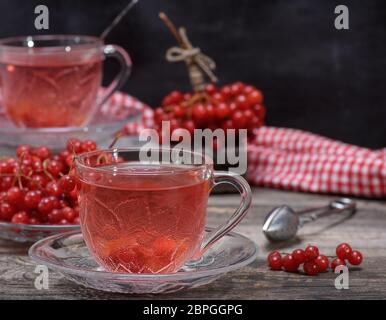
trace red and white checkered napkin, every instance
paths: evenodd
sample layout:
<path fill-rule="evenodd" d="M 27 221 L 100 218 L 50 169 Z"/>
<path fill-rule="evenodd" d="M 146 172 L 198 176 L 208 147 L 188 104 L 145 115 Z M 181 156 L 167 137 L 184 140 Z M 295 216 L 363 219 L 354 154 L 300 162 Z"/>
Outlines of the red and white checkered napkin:
<path fill-rule="evenodd" d="M 268 127 L 264 127 L 256 130 L 257 136 L 248 146 L 248 171 L 247 176 L 250 183 L 278 188 L 309 192 L 333 193 L 371 197 L 386 197 L 386 150 L 375 151 L 347 144 L 310 133 L 292 129 Z"/>
<path fill-rule="evenodd" d="M 292 129 L 269 127 L 256 128 L 256 137 L 248 146 L 248 164 L 247 179 L 253 184 L 285 189 L 309 192 L 332 193 L 371 197 L 386 197 L 386 150 L 375 151 L 347 144 L 310 133 Z M 143 128 L 153 126 L 152 110 L 144 104 L 126 94 L 116 93 L 110 100 L 106 106 L 106 111 L 120 112 L 121 105 L 143 111 L 143 117 L 137 122 L 128 124 L 125 128 L 127 134 L 136 134 Z"/>

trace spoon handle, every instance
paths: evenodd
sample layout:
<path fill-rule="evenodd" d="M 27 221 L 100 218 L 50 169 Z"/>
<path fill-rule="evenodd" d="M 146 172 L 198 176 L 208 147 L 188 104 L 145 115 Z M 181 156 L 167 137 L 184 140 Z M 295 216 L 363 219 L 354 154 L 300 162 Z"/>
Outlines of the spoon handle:
<path fill-rule="evenodd" d="M 348 211 L 352 214 L 356 212 L 356 202 L 348 198 L 340 198 L 329 203 L 329 205 L 319 208 L 304 210 L 297 213 L 301 216 L 300 219 L 300 226 L 316 220 L 323 217 Z"/>

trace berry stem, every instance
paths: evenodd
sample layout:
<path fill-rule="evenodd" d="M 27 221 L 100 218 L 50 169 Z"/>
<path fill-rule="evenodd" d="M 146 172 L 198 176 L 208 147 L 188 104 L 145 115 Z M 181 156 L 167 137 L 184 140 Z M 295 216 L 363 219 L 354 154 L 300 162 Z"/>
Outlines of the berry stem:
<path fill-rule="evenodd" d="M 207 102 L 211 102 L 212 100 L 210 96 L 206 93 L 204 92 L 201 92 L 194 94 L 190 100 L 187 103 L 190 107 L 194 105 L 194 104 L 198 102 L 202 102 L 206 103 Z"/>
<path fill-rule="evenodd" d="M 180 105 L 182 107 L 188 110 L 192 110 L 191 109 L 195 104 L 199 102 L 204 103 L 210 103 L 212 102 L 212 98 L 205 92 L 197 92 L 187 101 L 182 102 Z M 171 112 L 173 109 L 174 105 L 169 105 L 164 107 L 164 110 Z"/>
<path fill-rule="evenodd" d="M 114 147 L 121 137 L 124 135 L 123 132 L 119 132 L 115 134 L 113 139 L 108 148 L 110 149 Z"/>
<path fill-rule="evenodd" d="M 174 24 L 164 12 L 160 12 L 159 14 L 159 18 L 163 21 L 177 41 L 180 46 L 185 49 L 187 48 L 186 44 L 183 42 L 182 38 Z"/>
<path fill-rule="evenodd" d="M 18 185 L 20 189 L 23 189 L 23 185 L 21 180 L 21 176 L 19 175 L 18 174 L 17 179 Z"/>
<path fill-rule="evenodd" d="M 45 174 L 45 175 L 49 177 L 51 181 L 55 181 L 55 178 L 48 172 L 47 168 L 49 160 L 50 159 L 47 159 L 43 161 L 43 170 Z"/>
<path fill-rule="evenodd" d="M 172 47 L 167 51 L 166 58 L 169 62 L 174 62 L 185 61 L 192 87 L 195 92 L 203 92 L 205 84 L 205 79 L 204 75 L 206 74 L 212 82 L 216 82 L 217 78 L 213 72 L 216 66 L 214 60 L 203 54 L 200 49 L 193 47 L 186 34 L 186 31 L 184 27 L 177 28 L 164 12 L 160 12 L 159 17 L 165 24 L 177 41 L 179 48 Z"/>

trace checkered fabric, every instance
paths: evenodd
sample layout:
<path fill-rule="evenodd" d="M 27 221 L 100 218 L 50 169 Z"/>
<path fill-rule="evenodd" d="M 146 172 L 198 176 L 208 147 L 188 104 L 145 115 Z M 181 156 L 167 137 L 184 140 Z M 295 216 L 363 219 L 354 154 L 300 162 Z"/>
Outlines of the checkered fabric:
<path fill-rule="evenodd" d="M 385 165 L 386 157 L 385 149 L 376 151 L 347 144 L 310 133 L 286 128 L 263 127 L 256 130 L 256 137 L 248 146 L 248 172 L 247 176 L 250 182 L 255 184 L 277 188 L 308 192 L 329 193 L 371 197 L 386 197 L 386 169 Z"/>

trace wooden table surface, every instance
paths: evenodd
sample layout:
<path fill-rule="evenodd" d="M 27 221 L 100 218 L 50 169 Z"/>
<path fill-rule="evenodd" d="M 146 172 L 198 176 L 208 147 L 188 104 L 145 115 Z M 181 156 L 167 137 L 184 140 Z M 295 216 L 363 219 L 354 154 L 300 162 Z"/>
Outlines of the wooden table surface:
<path fill-rule="evenodd" d="M 279 245 L 271 245 L 265 239 L 261 231 L 263 220 L 266 214 L 272 207 L 282 204 L 287 204 L 298 209 L 323 205 L 335 197 L 280 191 L 255 187 L 253 191 L 253 206 L 249 214 L 235 230 L 253 239 L 259 246 L 259 256 L 252 264 L 237 271 L 230 273 L 208 285 L 194 289 L 156 296 L 134 296 L 102 292 L 82 287 L 67 280 L 57 273 L 50 272 L 50 288 L 46 290 L 37 290 L 34 286 L 35 275 L 34 270 L 35 266 L 27 256 L 28 245 L 0 240 L 0 299 L 166 299 L 357 299 L 386 298 L 386 206 L 384 201 L 366 200 L 358 200 L 358 211 L 353 217 L 342 222 L 334 218 L 326 218 L 301 230 L 299 237 L 290 243 Z M 349 290 L 339 290 L 335 288 L 334 283 L 336 275 L 330 272 L 311 277 L 298 274 L 269 271 L 265 259 L 268 251 L 275 249 L 288 252 L 294 248 L 303 247 L 310 243 L 319 246 L 320 250 L 327 255 L 333 255 L 336 245 L 341 242 L 349 242 L 354 248 L 362 251 L 365 257 L 363 265 L 359 268 L 350 269 L 349 278 Z M 214 226 L 226 220 L 238 204 L 239 198 L 237 194 L 213 195 L 209 203 L 208 225 Z"/>

